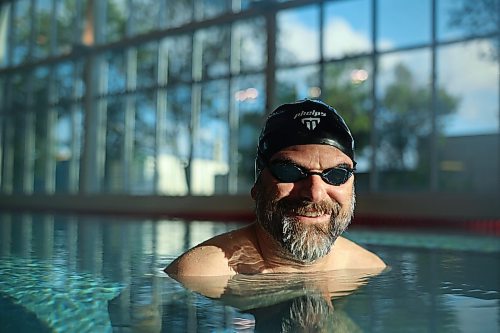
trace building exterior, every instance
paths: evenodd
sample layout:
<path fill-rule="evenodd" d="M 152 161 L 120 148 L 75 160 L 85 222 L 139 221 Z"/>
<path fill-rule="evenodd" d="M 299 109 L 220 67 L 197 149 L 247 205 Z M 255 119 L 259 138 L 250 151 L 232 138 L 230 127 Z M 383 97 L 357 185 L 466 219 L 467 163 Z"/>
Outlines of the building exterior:
<path fill-rule="evenodd" d="M 0 194 L 4 195 L 105 194 L 144 195 L 232 195 L 247 194 L 253 182 L 253 161 L 257 136 L 266 114 L 279 104 L 306 97 L 319 98 L 336 107 L 350 125 L 356 140 L 358 166 L 357 187 L 363 193 L 399 192 L 500 192 L 499 29 L 499 1 L 471 0 L 341 0 L 224 0 L 216 1 L 194 0 L 5 0 L 0 6 Z M 485 147 L 476 140 L 488 137 L 488 158 L 469 164 Z M 467 168 L 452 162 L 467 154 Z M 487 166 L 484 173 L 469 173 L 479 165 Z"/>

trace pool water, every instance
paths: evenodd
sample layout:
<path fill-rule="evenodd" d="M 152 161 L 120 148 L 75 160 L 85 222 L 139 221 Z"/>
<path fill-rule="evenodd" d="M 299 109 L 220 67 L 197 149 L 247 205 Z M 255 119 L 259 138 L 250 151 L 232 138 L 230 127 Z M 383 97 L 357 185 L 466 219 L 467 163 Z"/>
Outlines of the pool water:
<path fill-rule="evenodd" d="M 353 227 L 344 235 L 376 252 L 390 267 L 378 276 L 364 271 L 340 271 L 312 274 L 274 274 L 212 278 L 194 278 L 182 285 L 162 272 L 163 268 L 184 250 L 214 235 L 242 226 L 238 223 L 199 221 L 128 219 L 121 217 L 16 214 L 2 213 L 0 217 L 0 332 L 310 332 L 500 332 L 500 238 L 492 236 L 437 232 L 364 229 Z"/>

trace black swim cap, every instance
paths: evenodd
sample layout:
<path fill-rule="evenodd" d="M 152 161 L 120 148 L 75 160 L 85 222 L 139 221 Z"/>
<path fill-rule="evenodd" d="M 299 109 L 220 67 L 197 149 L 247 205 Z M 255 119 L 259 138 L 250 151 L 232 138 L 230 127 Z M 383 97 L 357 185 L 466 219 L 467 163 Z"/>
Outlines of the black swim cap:
<path fill-rule="evenodd" d="M 284 148 L 295 145 L 312 144 L 323 144 L 335 147 L 351 158 L 355 167 L 354 154 L 354 140 L 349 129 L 344 121 L 335 109 L 321 101 L 317 100 L 305 99 L 294 103 L 284 104 L 275 109 L 268 117 L 259 138 L 257 150 L 257 154 L 255 166 L 255 180 L 257 178 L 267 162 L 273 154 Z"/>

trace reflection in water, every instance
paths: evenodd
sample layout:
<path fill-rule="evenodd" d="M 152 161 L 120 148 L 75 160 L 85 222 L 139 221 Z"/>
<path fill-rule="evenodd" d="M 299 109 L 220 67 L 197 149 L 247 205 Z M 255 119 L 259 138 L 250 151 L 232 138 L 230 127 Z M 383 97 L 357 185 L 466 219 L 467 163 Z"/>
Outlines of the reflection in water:
<path fill-rule="evenodd" d="M 300 297 L 281 303 L 270 308 L 263 308 L 254 310 L 253 313 L 256 319 L 255 329 L 259 332 L 361 332 L 361 330 L 349 317 L 344 311 L 335 309 L 335 311 L 331 305 L 324 297 L 312 294 Z"/>
<path fill-rule="evenodd" d="M 372 247 L 391 266 L 391 270 L 375 276 L 375 272 L 341 271 L 312 274 L 267 274 L 185 280 L 182 284 L 163 274 L 162 269 L 188 247 L 215 234 L 234 229 L 238 225 L 207 222 L 157 221 L 142 220 L 134 221 L 121 218 L 73 217 L 52 215 L 0 214 L 0 319 L 5 321 L 3 313 L 13 313 L 12 323 L 22 324 L 26 317 L 41 321 L 39 327 L 63 328 L 65 332 L 95 332 L 96 325 L 118 332 L 319 332 L 346 332 L 369 331 L 386 332 L 423 331 L 465 331 L 477 322 L 483 332 L 497 332 L 500 328 L 500 276 L 498 238 L 440 235 L 439 242 L 448 250 L 404 247 L 405 243 L 412 244 L 425 240 L 425 234 L 406 242 L 407 234 L 377 232 L 365 234 L 351 230 L 352 236 L 384 240 L 385 246 Z M 455 249 L 467 246 L 474 246 L 474 251 L 460 251 Z M 386 245 L 397 237 L 397 246 Z M 19 315 L 19 308 L 23 309 L 26 315 Z M 23 332 L 23 328 L 12 331 Z"/>
<path fill-rule="evenodd" d="M 360 330 L 344 311 L 335 307 L 333 300 L 349 294 L 367 283 L 370 277 L 380 272 L 376 271 L 346 270 L 315 273 L 289 273 L 273 274 L 239 275 L 232 277 L 192 277 L 182 280 L 184 286 L 203 295 L 217 299 L 223 306 L 230 306 L 242 313 L 252 314 L 251 327 L 259 332 L 329 332 L 333 330 L 340 332 L 355 332 Z"/>

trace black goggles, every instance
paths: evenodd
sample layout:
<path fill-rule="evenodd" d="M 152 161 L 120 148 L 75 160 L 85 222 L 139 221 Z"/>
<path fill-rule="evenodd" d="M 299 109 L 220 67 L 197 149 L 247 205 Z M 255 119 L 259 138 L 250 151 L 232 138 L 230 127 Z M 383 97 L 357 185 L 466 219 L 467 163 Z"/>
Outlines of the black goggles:
<path fill-rule="evenodd" d="M 270 163 L 268 167 L 272 175 L 279 181 L 285 183 L 294 183 L 304 179 L 312 175 L 319 175 L 327 184 L 338 186 L 344 184 L 352 176 L 354 169 L 343 167 L 336 167 L 327 169 L 321 172 L 313 172 L 309 171 L 304 168 L 289 162 L 277 162 L 275 163 Z"/>

